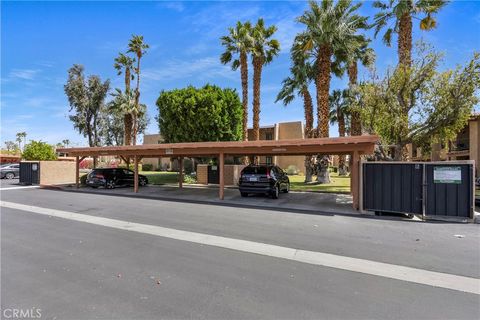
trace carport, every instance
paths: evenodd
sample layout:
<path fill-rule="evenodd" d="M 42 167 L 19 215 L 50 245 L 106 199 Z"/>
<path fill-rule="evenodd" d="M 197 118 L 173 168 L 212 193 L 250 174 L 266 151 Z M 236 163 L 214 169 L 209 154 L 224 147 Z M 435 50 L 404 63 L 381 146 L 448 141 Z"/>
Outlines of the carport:
<path fill-rule="evenodd" d="M 219 198 L 224 199 L 224 162 L 225 156 L 271 156 L 294 155 L 315 155 L 319 154 L 338 155 L 348 154 L 352 157 L 351 180 L 351 191 L 354 209 L 359 209 L 359 163 L 361 155 L 373 153 L 375 143 L 379 140 L 377 136 L 371 135 L 330 138 L 278 140 L 242 141 L 214 142 L 202 142 L 124 146 L 89 147 L 79 148 L 60 148 L 56 151 L 76 157 L 76 186 L 79 187 L 79 164 L 85 157 L 112 156 L 117 156 L 124 159 L 133 157 L 134 163 L 134 191 L 138 193 L 138 164 L 143 157 L 177 157 L 179 161 L 179 187 L 182 188 L 183 178 L 183 157 L 218 157 L 219 175 Z"/>

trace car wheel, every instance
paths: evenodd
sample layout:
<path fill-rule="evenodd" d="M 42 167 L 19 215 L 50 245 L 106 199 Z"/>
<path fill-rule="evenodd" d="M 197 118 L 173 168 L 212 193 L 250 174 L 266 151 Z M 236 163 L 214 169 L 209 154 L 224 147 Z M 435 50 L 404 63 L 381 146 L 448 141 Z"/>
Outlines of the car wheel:
<path fill-rule="evenodd" d="M 241 192 L 241 196 L 244 197 L 248 197 L 248 193 L 244 192 Z"/>
<path fill-rule="evenodd" d="M 97 186 L 92 186 L 92 188 L 96 189 L 97 188 L 99 187 Z"/>
<path fill-rule="evenodd" d="M 277 185 L 274 191 L 273 191 L 271 196 L 272 196 L 273 199 L 278 199 L 280 191 L 280 187 L 278 186 Z"/>
<path fill-rule="evenodd" d="M 111 180 L 108 180 L 106 183 L 105 188 L 108 189 L 114 189 L 115 187 L 115 181 Z"/>
<path fill-rule="evenodd" d="M 5 178 L 8 179 L 14 179 L 15 176 L 14 173 L 8 172 L 10 173 L 6 173 Z"/>
<path fill-rule="evenodd" d="M 286 187 L 283 192 L 285 193 L 289 193 L 290 187 L 290 183 L 287 183 Z"/>
<path fill-rule="evenodd" d="M 139 185 L 142 186 L 146 186 L 148 182 L 146 179 L 141 178 L 140 180 L 139 178 Z"/>

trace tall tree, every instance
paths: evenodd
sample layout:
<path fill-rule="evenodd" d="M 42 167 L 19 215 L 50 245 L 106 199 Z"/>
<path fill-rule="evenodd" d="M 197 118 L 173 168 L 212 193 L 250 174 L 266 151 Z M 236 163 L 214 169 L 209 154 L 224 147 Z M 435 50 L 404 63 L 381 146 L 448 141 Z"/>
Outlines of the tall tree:
<path fill-rule="evenodd" d="M 312 1 L 309 2 L 310 8 L 301 16 L 296 20 L 305 25 L 306 30 L 298 36 L 304 44 L 304 49 L 313 58 L 316 69 L 315 74 L 315 80 L 317 104 L 317 131 L 319 137 L 329 137 L 329 97 L 331 77 L 332 72 L 338 72 L 337 68 L 338 62 L 332 61 L 336 54 L 343 52 L 349 52 L 353 49 L 348 46 L 356 43 L 355 39 L 361 36 L 357 34 L 360 29 L 368 29 L 367 18 L 356 13 L 362 3 L 353 4 L 351 0 L 340 0 L 336 3 L 332 0 L 323 0 L 319 3 Z M 324 155 L 320 162 L 318 160 L 317 181 L 320 183 L 329 183 L 330 181 L 328 170 L 329 159 Z"/>
<path fill-rule="evenodd" d="M 26 139 L 27 133 L 25 132 L 18 132 L 16 135 L 16 140 L 18 144 L 19 149 L 22 150 L 23 150 L 22 146 L 22 142 L 24 147 Z"/>
<path fill-rule="evenodd" d="M 350 93 L 354 93 L 356 89 L 358 78 L 358 61 L 365 67 L 372 67 L 375 61 L 375 53 L 373 49 L 369 47 L 370 40 L 362 35 L 360 35 L 351 39 L 353 43 L 349 46 L 351 51 L 343 53 L 346 54 L 344 58 L 347 66 L 347 72 L 349 80 L 349 85 Z M 360 116 L 360 111 L 353 108 L 350 109 L 351 119 L 351 136 L 357 136 L 362 135 L 362 128 Z"/>
<path fill-rule="evenodd" d="M 317 93 L 317 111 L 318 131 L 319 137 L 329 137 L 329 96 L 332 68 L 332 58 L 337 51 L 349 52 L 351 49 L 345 47 L 352 43 L 351 39 L 354 38 L 358 30 L 367 28 L 367 18 L 359 15 L 355 13 L 361 5 L 361 3 L 352 4 L 352 0 L 339 0 L 336 4 L 331 0 L 322 0 L 320 4 L 310 0 L 310 9 L 297 19 L 301 23 L 305 25 L 307 29 L 301 36 L 304 43 L 304 49 L 312 55 L 317 69 L 315 82 Z"/>
<path fill-rule="evenodd" d="M 136 76 L 135 101 L 135 110 L 139 111 L 140 86 L 140 71 L 141 73 L 140 65 L 141 59 L 146 52 L 149 47 L 149 45 L 144 42 L 143 36 L 137 35 L 133 35 L 130 41 L 128 46 L 129 48 L 128 52 L 134 53 L 136 56 L 137 65 L 134 69 Z M 136 144 L 138 129 L 138 113 L 132 113 L 132 120 L 133 124 L 132 129 L 132 139 L 133 145 L 137 145 Z"/>
<path fill-rule="evenodd" d="M 236 70 L 240 67 L 242 91 L 242 104 L 243 110 L 242 133 L 242 141 L 248 141 L 248 58 L 253 46 L 252 27 L 250 22 L 240 23 L 242 22 L 238 22 L 234 28 L 230 27 L 229 29 L 229 35 L 221 37 L 221 42 L 225 49 L 220 58 L 221 64 L 226 64 L 231 63 L 232 70 Z"/>
<path fill-rule="evenodd" d="M 13 141 L 5 141 L 5 144 L 7 152 L 12 153 L 17 153 L 19 150 L 19 148 L 17 144 Z"/>
<path fill-rule="evenodd" d="M 67 147 L 71 144 L 69 139 L 65 139 L 61 141 L 63 142 L 61 143 L 65 146 L 63 147 L 69 148 Z"/>
<path fill-rule="evenodd" d="M 381 10 L 375 16 L 375 36 L 377 36 L 381 29 L 385 28 L 392 19 L 394 23 L 388 26 L 383 36 L 383 42 L 390 47 L 392 39 L 392 33 L 398 33 L 398 45 L 399 65 L 410 66 L 412 61 L 412 18 L 420 19 L 420 30 L 430 30 L 436 28 L 436 21 L 434 15 L 449 2 L 445 0 L 388 0 L 386 1 L 374 1 L 373 6 Z"/>
<path fill-rule="evenodd" d="M 128 56 L 120 52 L 119 57 L 115 58 L 114 68 L 118 71 L 118 75 L 124 74 L 125 88 L 126 93 L 131 91 L 131 80 L 134 80 L 134 75 L 132 72 L 135 60 L 135 59 Z M 131 113 L 124 113 L 123 116 L 124 134 L 123 140 L 125 145 L 131 145 L 132 139 L 132 134 L 133 122 Z"/>
<path fill-rule="evenodd" d="M 348 90 L 334 90 L 330 96 L 330 122 L 333 124 L 338 122 L 338 129 L 340 137 L 346 137 L 348 123 L 350 122 L 349 119 Z M 347 172 L 345 163 L 345 155 L 339 155 L 339 163 L 338 170 L 339 176 L 346 176 Z"/>
<path fill-rule="evenodd" d="M 405 149 L 407 144 L 414 143 L 421 146 L 429 145 L 434 142 L 444 141 L 452 138 L 466 125 L 475 105 L 479 103 L 478 91 L 480 90 L 480 53 L 475 53 L 473 58 L 466 66 L 441 72 L 436 70 L 442 56 L 428 48 L 421 47 L 418 57 L 414 57 L 411 68 L 398 67 L 378 82 L 374 81 L 364 83 L 359 86 L 362 106 L 362 118 L 368 132 L 380 135 L 383 144 L 395 146 L 394 160 L 407 160 Z"/>
<path fill-rule="evenodd" d="M 75 127 L 83 136 L 88 138 L 89 147 L 99 146 L 100 142 L 99 129 L 99 125 L 104 106 L 104 102 L 109 89 L 109 80 L 102 82 L 99 76 L 92 75 L 85 79 L 83 66 L 75 64 L 68 71 L 68 79 L 64 89 L 70 105 L 70 110 L 75 113 L 69 116 Z"/>
<path fill-rule="evenodd" d="M 277 94 L 276 102 L 281 100 L 285 106 L 291 103 L 294 99 L 296 95 L 300 96 L 303 100 L 304 107 L 305 127 L 304 138 L 313 138 L 315 134 L 313 128 L 313 103 L 311 95 L 308 88 L 313 76 L 313 68 L 311 64 L 307 59 L 307 56 L 301 47 L 301 43 L 295 40 L 291 50 L 292 65 L 290 68 L 290 76 L 283 80 L 281 91 Z M 313 168 L 312 156 L 306 156 L 305 161 L 305 183 L 312 182 Z"/>
<path fill-rule="evenodd" d="M 253 75 L 253 140 L 260 140 L 260 134 L 259 126 L 260 118 L 260 95 L 261 79 L 263 66 L 269 64 L 275 56 L 277 56 L 280 50 L 280 43 L 275 39 L 271 39 L 277 29 L 274 25 L 266 27 L 263 19 L 258 19 L 257 24 L 252 28 L 253 46 L 251 52 L 254 72 Z"/>

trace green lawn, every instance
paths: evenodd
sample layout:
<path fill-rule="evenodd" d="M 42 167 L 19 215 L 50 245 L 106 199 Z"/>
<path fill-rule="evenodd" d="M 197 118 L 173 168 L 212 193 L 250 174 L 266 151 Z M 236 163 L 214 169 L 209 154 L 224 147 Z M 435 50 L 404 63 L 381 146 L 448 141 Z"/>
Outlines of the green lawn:
<path fill-rule="evenodd" d="M 476 197 L 480 197 L 480 189 L 476 189 L 475 193 Z"/>
<path fill-rule="evenodd" d="M 350 193 L 350 177 L 339 177 L 337 173 L 330 173 L 331 184 L 304 184 L 305 177 L 299 175 L 289 176 L 290 182 L 290 189 L 293 191 L 311 191 L 330 192 L 334 193 L 339 192 L 343 192 Z"/>
<path fill-rule="evenodd" d="M 140 174 L 145 175 L 148 179 L 150 184 L 161 185 L 161 184 L 178 183 L 178 173 L 176 172 L 168 172 L 146 171 L 141 171 Z"/>

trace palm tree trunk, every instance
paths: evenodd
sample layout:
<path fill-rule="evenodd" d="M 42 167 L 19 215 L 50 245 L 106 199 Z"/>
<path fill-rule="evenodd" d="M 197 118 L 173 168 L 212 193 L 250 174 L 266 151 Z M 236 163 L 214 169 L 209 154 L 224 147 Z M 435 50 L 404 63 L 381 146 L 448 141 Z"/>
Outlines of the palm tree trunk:
<path fill-rule="evenodd" d="M 241 76 L 242 94 L 243 119 L 242 126 L 242 140 L 247 142 L 248 138 L 248 65 L 247 56 L 246 52 L 241 52 L 240 57 Z"/>
<path fill-rule="evenodd" d="M 340 112 L 337 116 L 338 120 L 339 136 L 341 137 L 345 137 L 346 133 L 345 118 L 344 114 Z M 346 176 L 347 174 L 346 166 L 345 164 L 346 160 L 345 155 L 339 155 L 339 161 L 338 172 L 339 176 Z"/>
<path fill-rule="evenodd" d="M 140 93 L 139 89 L 140 81 L 140 64 L 141 56 L 137 54 L 138 59 L 137 60 L 137 67 L 136 71 L 137 75 L 135 98 L 135 110 L 139 110 L 139 101 Z M 132 139 L 133 145 L 136 145 L 137 137 L 137 133 L 136 131 L 138 118 L 134 116 L 132 116 L 133 124 L 133 135 Z"/>
<path fill-rule="evenodd" d="M 128 113 L 124 115 L 124 145 L 131 145 L 132 131 L 132 118 L 131 114 Z"/>
<path fill-rule="evenodd" d="M 254 70 L 253 81 L 253 140 L 256 141 L 260 139 L 259 125 L 260 117 L 260 95 L 261 75 L 263 63 L 263 59 L 259 57 L 254 56 L 253 61 Z"/>
<path fill-rule="evenodd" d="M 308 92 L 308 87 L 303 87 L 302 93 L 304 101 L 305 123 L 305 131 L 304 135 L 306 139 L 313 137 L 313 105 L 312 98 L 309 91 Z M 309 183 L 312 182 L 314 169 L 313 165 L 312 156 L 305 156 L 305 183 Z"/>
<path fill-rule="evenodd" d="M 126 67 L 125 70 L 125 87 L 127 94 L 130 90 L 131 75 L 131 71 L 129 67 Z"/>
<path fill-rule="evenodd" d="M 356 110 L 352 110 L 351 115 L 351 135 L 354 136 L 358 136 L 362 134 L 362 128 L 361 124 L 360 113 Z M 357 61 L 353 61 L 349 64 L 348 68 L 349 84 L 350 89 L 354 88 L 357 84 L 358 70 L 358 66 Z"/>
<path fill-rule="evenodd" d="M 399 64 L 401 65 L 410 67 L 411 65 L 412 38 L 412 19 L 411 14 L 407 12 L 400 17 L 398 39 L 398 44 Z"/>
<path fill-rule="evenodd" d="M 320 47 L 317 64 L 318 70 L 316 80 L 315 82 L 317 91 L 317 129 L 319 137 L 329 137 L 329 93 L 331 77 L 331 62 L 332 50 L 329 45 L 323 45 Z M 318 159 L 322 161 L 318 161 L 317 183 L 330 183 L 330 179 L 328 169 L 329 164 L 326 158 L 319 155 Z"/>

